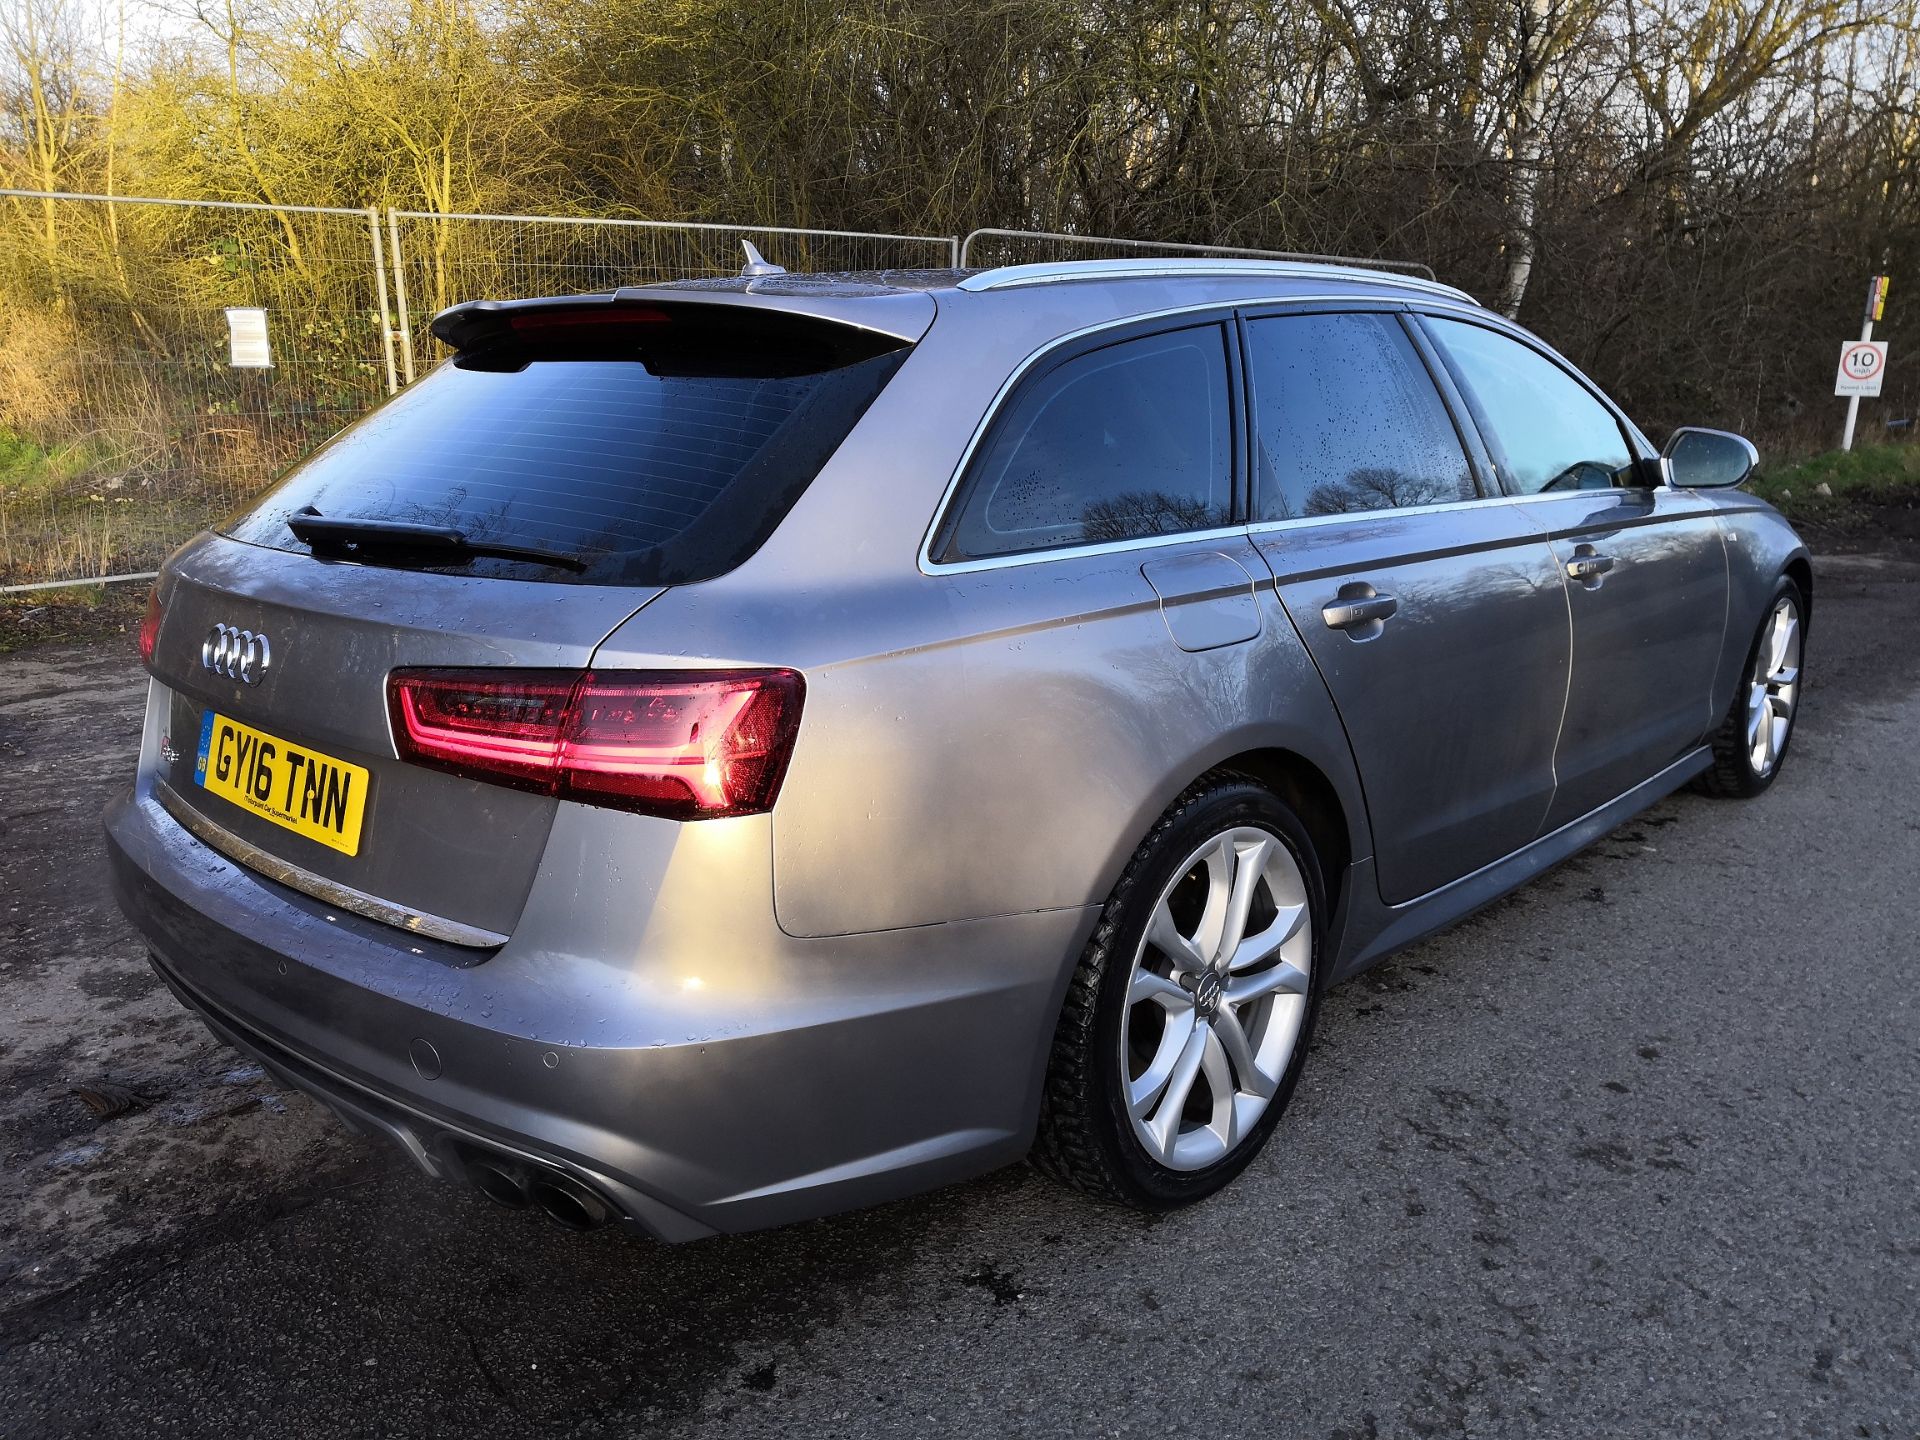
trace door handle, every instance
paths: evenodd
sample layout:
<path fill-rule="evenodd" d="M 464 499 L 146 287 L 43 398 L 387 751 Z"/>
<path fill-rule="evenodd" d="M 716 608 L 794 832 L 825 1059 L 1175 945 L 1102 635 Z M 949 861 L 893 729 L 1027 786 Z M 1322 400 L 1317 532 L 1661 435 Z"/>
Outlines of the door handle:
<path fill-rule="evenodd" d="M 1397 612 L 1398 602 L 1394 595 L 1376 593 L 1369 585 L 1349 585 L 1343 587 L 1334 601 L 1324 606 L 1322 612 L 1327 627 L 1353 634 L 1364 629 L 1372 633 L 1355 638 L 1370 638 L 1382 628 L 1385 621 Z"/>
<path fill-rule="evenodd" d="M 1569 578 L 1597 585 L 1601 577 L 1612 570 L 1615 565 L 1614 557 L 1597 552 L 1591 545 L 1583 544 L 1576 547 L 1573 557 L 1566 563 L 1565 570 Z"/>

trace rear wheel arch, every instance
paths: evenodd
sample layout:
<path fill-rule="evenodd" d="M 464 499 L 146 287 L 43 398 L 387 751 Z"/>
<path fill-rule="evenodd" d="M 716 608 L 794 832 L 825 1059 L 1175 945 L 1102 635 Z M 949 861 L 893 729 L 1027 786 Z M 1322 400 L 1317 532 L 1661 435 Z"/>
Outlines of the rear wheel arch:
<path fill-rule="evenodd" d="M 1330 914 L 1337 911 L 1344 893 L 1345 874 L 1354 856 L 1355 836 L 1349 816 L 1331 779 L 1312 761 L 1294 751 L 1276 747 L 1250 750 L 1225 758 L 1208 769 L 1244 775 L 1275 794 L 1297 815 L 1308 831 L 1324 873 L 1321 877 Z"/>

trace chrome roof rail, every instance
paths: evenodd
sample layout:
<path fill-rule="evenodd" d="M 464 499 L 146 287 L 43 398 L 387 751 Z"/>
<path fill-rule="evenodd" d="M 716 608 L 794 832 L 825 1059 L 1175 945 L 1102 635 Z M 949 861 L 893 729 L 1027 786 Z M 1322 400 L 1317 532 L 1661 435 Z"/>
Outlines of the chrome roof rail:
<path fill-rule="evenodd" d="M 959 281 L 959 289 L 980 292 L 1077 281 L 1186 278 L 1255 279 L 1325 279 L 1334 277 L 1350 283 L 1389 286 L 1440 295 L 1478 306 L 1479 302 L 1462 290 L 1421 276 L 1369 268 L 1362 261 L 1337 259 L 1288 261 L 1255 259 L 1166 257 L 1155 259 L 1086 260 L 1006 266 L 983 271 Z"/>
<path fill-rule="evenodd" d="M 988 228 L 972 230 L 960 243 L 956 268 L 968 268 L 970 251 L 976 240 L 1044 241 L 1059 244 L 1095 247 L 1099 249 L 1151 252 L 1164 255 L 1169 252 L 1214 258 L 1257 259 L 1356 266 L 1389 271 L 1405 271 L 1433 280 L 1438 279 L 1431 267 L 1421 262 L 1268 249 L 1229 245 L 1147 240 L 1055 232 Z"/>

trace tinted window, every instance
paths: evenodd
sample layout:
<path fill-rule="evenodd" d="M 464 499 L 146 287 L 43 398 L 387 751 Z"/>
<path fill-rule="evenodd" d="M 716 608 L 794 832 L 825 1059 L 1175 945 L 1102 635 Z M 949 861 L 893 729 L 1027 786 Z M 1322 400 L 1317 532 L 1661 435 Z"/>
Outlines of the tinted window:
<path fill-rule="evenodd" d="M 1497 456 L 1506 490 L 1515 495 L 1639 484 L 1625 437 L 1612 413 L 1564 369 L 1526 345 L 1479 325 L 1435 317 L 1429 321 L 1493 433 L 1487 437 Z"/>
<path fill-rule="evenodd" d="M 1231 521 L 1232 433 L 1224 332 L 1213 325 L 1116 344 L 1069 360 L 1023 389 L 1002 414 L 974 465 L 962 512 L 942 553 L 945 559 L 977 558 L 1075 544 L 1104 542 L 1220 526 Z"/>
<path fill-rule="evenodd" d="M 1271 520 L 1387 509 L 1473 498 L 1475 491 L 1461 442 L 1419 354 L 1397 318 L 1381 314 L 1279 316 L 1252 321 L 1248 326 L 1259 474 L 1258 519 Z"/>
<path fill-rule="evenodd" d="M 451 565 L 444 555 L 394 556 L 421 568 L 605 583 L 684 583 L 722 573 L 751 555 L 826 461 L 900 362 L 898 353 L 804 374 L 714 374 L 710 358 L 700 363 L 706 373 L 677 373 L 665 362 L 596 358 L 517 357 L 445 364 L 346 431 L 289 474 L 261 503 L 226 527 L 238 539 L 284 549 L 305 549 L 286 528 L 287 517 L 309 505 L 324 517 L 416 522 L 457 529 L 476 544 L 533 546 L 584 561 L 582 573 L 486 556 Z"/>

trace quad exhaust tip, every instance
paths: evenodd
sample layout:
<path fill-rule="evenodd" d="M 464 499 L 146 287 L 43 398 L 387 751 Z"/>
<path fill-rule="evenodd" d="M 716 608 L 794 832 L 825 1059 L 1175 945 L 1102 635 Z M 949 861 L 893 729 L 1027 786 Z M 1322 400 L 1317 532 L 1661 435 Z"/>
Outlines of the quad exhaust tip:
<path fill-rule="evenodd" d="M 594 1195 L 580 1187 L 548 1177 L 536 1177 L 528 1188 L 528 1197 L 548 1219 L 566 1229 L 580 1232 L 597 1228 L 610 1218 L 605 1206 Z"/>
<path fill-rule="evenodd" d="M 531 1201 L 525 1185 L 512 1169 L 488 1159 L 474 1159 L 466 1162 L 463 1168 L 468 1181 L 486 1197 L 507 1208 L 524 1210 Z"/>
<path fill-rule="evenodd" d="M 461 1158 L 461 1170 L 468 1182 L 494 1202 L 512 1210 L 535 1208 L 560 1227 L 577 1232 L 598 1228 L 614 1218 L 610 1207 L 594 1191 L 556 1169 L 530 1165 L 507 1157 L 465 1151 Z"/>

